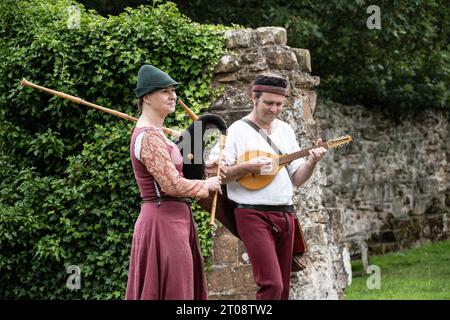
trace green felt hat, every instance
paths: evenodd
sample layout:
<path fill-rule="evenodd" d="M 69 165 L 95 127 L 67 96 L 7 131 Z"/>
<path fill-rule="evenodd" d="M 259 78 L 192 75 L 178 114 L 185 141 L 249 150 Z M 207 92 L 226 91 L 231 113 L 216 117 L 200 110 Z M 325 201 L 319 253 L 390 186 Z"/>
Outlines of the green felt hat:
<path fill-rule="evenodd" d="M 140 69 L 138 73 L 137 86 L 135 91 L 137 98 L 140 98 L 147 94 L 151 93 L 159 89 L 165 88 L 174 85 L 180 84 L 174 80 L 166 73 L 155 67 L 151 65 L 143 65 Z"/>

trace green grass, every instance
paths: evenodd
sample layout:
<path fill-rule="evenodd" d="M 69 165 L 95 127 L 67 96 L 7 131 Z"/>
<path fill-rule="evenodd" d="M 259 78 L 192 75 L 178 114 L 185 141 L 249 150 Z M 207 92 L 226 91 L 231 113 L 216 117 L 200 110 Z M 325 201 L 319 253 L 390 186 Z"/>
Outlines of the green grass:
<path fill-rule="evenodd" d="M 424 246 L 419 248 L 401 251 L 383 256 L 370 256 L 370 265 L 377 265 L 380 269 L 381 273 L 380 289 L 368 289 L 367 285 L 369 276 L 373 278 L 373 274 L 364 274 L 361 261 L 352 261 L 352 269 L 353 273 L 359 273 L 362 275 L 354 275 L 351 286 L 345 290 L 345 300 L 374 300 L 378 299 L 385 300 L 391 299 L 402 300 L 404 299 L 411 300 L 421 299 L 426 300 L 450 300 L 450 241 L 445 241 Z"/>

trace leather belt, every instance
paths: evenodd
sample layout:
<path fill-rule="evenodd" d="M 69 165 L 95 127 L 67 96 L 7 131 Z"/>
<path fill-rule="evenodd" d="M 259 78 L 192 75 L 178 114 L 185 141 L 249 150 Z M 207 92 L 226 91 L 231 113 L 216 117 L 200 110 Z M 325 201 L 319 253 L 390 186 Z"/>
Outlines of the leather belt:
<path fill-rule="evenodd" d="M 290 213 L 294 212 L 294 208 L 293 205 L 255 205 L 241 204 L 237 204 L 237 208 L 251 209 L 261 211 L 266 211 L 285 212 L 290 212 Z"/>
<path fill-rule="evenodd" d="M 188 203 L 189 198 L 180 198 L 168 196 L 161 196 L 160 198 L 152 199 L 142 199 L 143 203 L 155 203 L 171 201 Z"/>

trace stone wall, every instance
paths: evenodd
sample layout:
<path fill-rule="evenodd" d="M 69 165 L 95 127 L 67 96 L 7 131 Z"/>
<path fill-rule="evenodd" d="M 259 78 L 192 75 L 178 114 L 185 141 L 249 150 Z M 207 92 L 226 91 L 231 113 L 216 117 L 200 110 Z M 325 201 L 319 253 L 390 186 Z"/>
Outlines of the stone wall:
<path fill-rule="evenodd" d="M 249 113 L 252 108 L 250 87 L 256 75 L 265 72 L 275 72 L 285 76 L 289 83 L 290 96 L 281 118 L 293 127 L 301 147 L 310 147 L 317 138 L 317 125 L 313 117 L 316 104 L 316 94 L 314 89 L 319 83 L 319 78 L 311 75 L 311 62 L 309 50 L 286 47 L 286 31 L 282 28 L 265 28 L 227 31 L 226 38 L 226 46 L 229 51 L 216 67 L 213 85 L 224 88 L 222 94 L 209 110 L 224 117 L 229 125 Z M 292 275 L 290 299 L 339 299 L 343 297 L 344 290 L 351 278 L 349 267 L 349 254 L 345 243 L 342 208 L 335 205 L 324 205 L 323 187 L 327 182 L 325 174 L 326 166 L 320 163 L 306 185 L 296 191 L 294 198 L 294 204 L 302 225 L 309 249 L 306 259 L 307 269 Z M 243 244 L 224 228 L 220 228 L 214 238 L 213 261 L 213 270 L 207 275 L 210 299 L 254 299 L 256 290 L 248 258 Z"/>
<path fill-rule="evenodd" d="M 450 191 L 450 171 L 449 118 L 444 113 L 428 109 L 411 112 L 374 108 L 370 109 L 359 106 L 353 107 L 320 102 L 314 114 L 318 125 L 320 136 L 327 139 L 352 132 L 356 139 L 352 144 L 325 159 L 326 179 L 323 201 L 328 205 L 344 208 L 344 224 L 345 234 L 351 254 L 357 254 L 368 245 L 369 254 L 383 254 L 390 251 L 421 245 L 433 241 L 449 239 Z"/>

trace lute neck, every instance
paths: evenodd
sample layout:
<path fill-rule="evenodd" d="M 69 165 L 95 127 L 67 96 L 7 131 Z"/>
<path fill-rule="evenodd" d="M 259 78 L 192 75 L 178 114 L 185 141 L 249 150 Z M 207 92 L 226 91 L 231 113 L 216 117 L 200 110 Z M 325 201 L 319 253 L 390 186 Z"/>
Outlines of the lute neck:
<path fill-rule="evenodd" d="M 312 149 L 319 147 L 323 147 L 328 150 L 328 146 L 326 142 L 322 142 L 321 144 L 317 146 L 313 146 L 306 149 L 300 150 L 289 154 L 281 155 L 279 158 L 279 166 L 284 165 L 289 163 L 297 159 L 309 156 L 309 151 Z"/>

